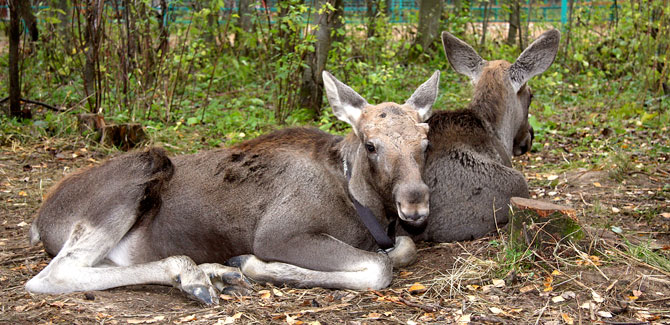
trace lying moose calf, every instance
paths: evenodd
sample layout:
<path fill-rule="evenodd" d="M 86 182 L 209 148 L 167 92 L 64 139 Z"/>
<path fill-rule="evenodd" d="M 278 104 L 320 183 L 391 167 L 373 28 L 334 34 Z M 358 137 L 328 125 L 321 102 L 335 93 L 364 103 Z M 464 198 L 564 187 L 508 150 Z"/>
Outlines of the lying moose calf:
<path fill-rule="evenodd" d="M 511 155 L 521 155 L 531 149 L 533 130 L 528 121 L 528 111 L 532 97 L 527 81 L 549 68 L 554 60 L 559 46 L 560 34 L 556 29 L 544 33 L 524 50 L 513 64 L 503 60 L 486 61 L 469 45 L 447 32 L 441 33 L 445 54 L 454 70 L 469 77 L 474 86 L 473 98 L 467 109 L 454 111 L 437 111 L 428 122 L 430 126 L 429 139 L 431 146 L 427 155 L 424 172 L 424 180 L 430 188 L 430 216 L 424 228 L 406 227 L 414 236 L 414 240 L 445 242 L 478 238 L 507 223 L 510 198 L 514 196 L 529 197 L 528 186 L 522 173 L 512 168 Z"/>
<path fill-rule="evenodd" d="M 351 125 L 353 132 L 344 138 L 309 129 L 287 129 L 259 137 L 226 149 L 168 158 L 163 150 L 154 148 L 113 158 L 101 165 L 70 175 L 55 186 L 42 205 L 30 230 L 31 242 L 42 241 L 47 252 L 55 256 L 48 266 L 26 284 L 27 291 L 41 293 L 60 293 L 103 289 L 127 285 L 152 283 L 175 286 L 199 301 L 212 304 L 218 300 L 215 288 L 221 288 L 223 283 L 244 285 L 238 269 L 217 264 L 236 256 L 243 274 L 254 280 L 298 286 L 361 289 L 386 287 L 391 283 L 393 265 L 411 264 L 417 253 L 409 237 L 398 237 L 391 253 L 375 252 L 376 243 L 357 215 L 354 202 L 368 208 L 383 226 L 388 223 L 386 213 L 396 214 L 407 223 L 421 225 L 429 214 L 429 190 L 421 178 L 427 146 L 428 125 L 424 123 L 437 96 L 439 76 L 438 70 L 404 104 L 386 103 L 371 105 L 352 89 L 324 71 L 323 78 L 328 99 L 336 116 Z"/>

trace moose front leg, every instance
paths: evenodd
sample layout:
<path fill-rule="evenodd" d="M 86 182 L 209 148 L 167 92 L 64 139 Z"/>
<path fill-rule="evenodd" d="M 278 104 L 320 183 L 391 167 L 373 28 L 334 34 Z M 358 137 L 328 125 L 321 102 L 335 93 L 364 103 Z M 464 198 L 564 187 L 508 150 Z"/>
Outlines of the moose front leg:
<path fill-rule="evenodd" d="M 417 258 L 417 250 L 413 240 L 407 236 L 398 236 L 396 238 L 394 247 L 390 250 L 386 252 L 393 263 L 393 266 L 397 268 L 406 266 L 411 264 L 415 262 Z"/>
<path fill-rule="evenodd" d="M 254 247 L 254 255 L 246 255 L 235 258 L 237 264 L 245 275 L 251 279 L 260 282 L 270 282 L 276 284 L 286 284 L 298 287 L 317 287 L 360 290 L 385 288 L 391 283 L 393 264 L 390 258 L 384 253 L 370 252 L 355 248 L 327 234 L 304 234 L 290 237 L 291 239 L 283 241 L 272 240 L 272 243 L 264 240 L 257 241 Z"/>

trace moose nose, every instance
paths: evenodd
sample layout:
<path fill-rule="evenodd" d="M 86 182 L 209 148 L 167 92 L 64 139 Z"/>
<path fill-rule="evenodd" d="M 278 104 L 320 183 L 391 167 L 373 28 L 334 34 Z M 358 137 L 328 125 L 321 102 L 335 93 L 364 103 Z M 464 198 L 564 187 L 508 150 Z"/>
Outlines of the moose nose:
<path fill-rule="evenodd" d="M 419 226 L 423 224 L 427 218 L 429 213 L 429 190 L 428 186 L 424 184 L 408 186 L 402 187 L 398 192 L 396 198 L 397 211 L 400 219 L 415 226 Z"/>

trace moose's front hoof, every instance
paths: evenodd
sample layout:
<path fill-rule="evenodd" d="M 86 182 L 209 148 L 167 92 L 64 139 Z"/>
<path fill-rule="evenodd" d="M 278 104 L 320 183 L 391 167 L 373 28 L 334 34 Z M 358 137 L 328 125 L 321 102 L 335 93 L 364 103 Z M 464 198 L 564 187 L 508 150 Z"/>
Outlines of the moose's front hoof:
<path fill-rule="evenodd" d="M 194 299 L 206 304 L 209 305 L 216 303 L 218 303 L 218 299 L 217 294 L 214 290 L 210 290 L 210 287 L 205 286 L 201 285 L 195 285 L 191 286 L 187 286 L 182 289 L 187 294 Z"/>

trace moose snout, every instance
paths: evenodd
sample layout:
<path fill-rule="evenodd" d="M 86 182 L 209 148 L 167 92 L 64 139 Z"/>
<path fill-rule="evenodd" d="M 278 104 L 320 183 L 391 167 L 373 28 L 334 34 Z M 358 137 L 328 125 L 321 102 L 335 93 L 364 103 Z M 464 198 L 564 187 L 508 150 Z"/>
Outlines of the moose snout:
<path fill-rule="evenodd" d="M 522 140 L 515 144 L 513 148 L 513 155 L 515 156 L 519 156 L 524 154 L 530 151 L 532 147 L 532 143 L 534 139 L 534 131 L 532 127 L 529 127 L 528 131 L 525 135 Z"/>
<path fill-rule="evenodd" d="M 420 184 L 401 186 L 396 193 L 396 201 L 397 211 L 400 219 L 414 226 L 421 226 L 426 220 L 429 214 L 429 187 L 422 183 Z"/>

